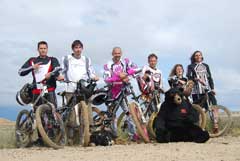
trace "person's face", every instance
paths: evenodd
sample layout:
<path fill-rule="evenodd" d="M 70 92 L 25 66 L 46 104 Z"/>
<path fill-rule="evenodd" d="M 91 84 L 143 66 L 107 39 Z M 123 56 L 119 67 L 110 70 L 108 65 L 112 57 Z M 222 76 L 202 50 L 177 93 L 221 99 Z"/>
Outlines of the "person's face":
<path fill-rule="evenodd" d="M 117 48 L 115 49 L 114 50 L 112 54 L 113 58 L 113 59 L 115 62 L 119 62 L 121 58 L 122 54 L 121 49 Z"/>
<path fill-rule="evenodd" d="M 82 52 L 83 48 L 82 49 L 81 45 L 76 45 L 75 47 L 74 45 L 73 51 L 75 56 L 80 56 Z"/>
<path fill-rule="evenodd" d="M 182 76 L 183 74 L 183 68 L 181 66 L 177 66 L 176 69 L 176 75 L 178 76 Z"/>
<path fill-rule="evenodd" d="M 202 62 L 203 58 L 202 54 L 199 52 L 197 52 L 194 57 L 195 61 L 195 62 L 199 63 Z"/>
<path fill-rule="evenodd" d="M 155 57 L 151 57 L 148 61 L 150 67 L 152 68 L 156 68 L 157 63 L 157 59 Z"/>
<path fill-rule="evenodd" d="M 40 57 L 44 57 L 47 56 L 48 48 L 46 44 L 40 44 L 38 50 Z"/>

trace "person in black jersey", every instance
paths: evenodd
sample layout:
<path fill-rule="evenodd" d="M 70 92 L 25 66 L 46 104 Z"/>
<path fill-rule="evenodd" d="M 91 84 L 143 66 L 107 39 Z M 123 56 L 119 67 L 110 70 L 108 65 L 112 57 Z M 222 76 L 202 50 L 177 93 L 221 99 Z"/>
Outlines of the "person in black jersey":
<path fill-rule="evenodd" d="M 195 84 L 193 89 L 192 94 L 193 103 L 197 104 L 201 102 L 204 98 L 207 91 L 211 102 L 213 105 L 217 105 L 217 101 L 215 97 L 216 93 L 214 89 L 214 83 L 209 66 L 209 65 L 203 62 L 203 56 L 201 51 L 196 51 L 192 54 L 191 59 L 191 63 L 192 64 L 188 65 L 187 71 L 187 75 L 188 79 L 193 80 Z M 214 133 L 217 133 L 218 131 L 218 127 L 217 122 L 214 126 Z M 202 107 L 207 110 L 208 110 L 208 106 L 206 102 L 205 105 Z M 217 115 L 218 111 L 217 110 L 213 112 Z"/>
<path fill-rule="evenodd" d="M 60 66 L 59 62 L 58 61 L 55 57 L 50 57 L 47 55 L 48 51 L 48 46 L 47 42 L 43 41 L 39 41 L 37 48 L 38 47 L 39 56 L 37 57 L 32 57 L 27 60 L 22 66 L 19 70 L 19 72 L 18 72 L 20 76 L 25 76 L 29 74 L 30 73 L 32 73 L 33 79 L 33 83 L 40 82 L 44 83 L 42 84 L 47 84 L 48 89 L 48 93 L 46 95 L 47 100 L 54 104 L 56 108 L 57 106 L 57 102 L 55 93 L 56 85 L 56 79 L 62 79 L 62 76 L 59 75 L 59 72 L 56 72 L 54 75 L 50 74 L 55 68 Z M 34 87 L 32 91 L 34 100 L 37 98 L 41 91 L 38 87 L 38 85 L 34 85 Z M 42 104 L 40 100 L 37 105 L 38 105 Z"/>
<path fill-rule="evenodd" d="M 184 84 L 185 86 L 187 82 L 187 80 L 188 79 L 183 76 L 184 72 L 183 66 L 180 64 L 176 64 L 173 68 L 169 76 L 169 77 L 168 81 L 171 88 L 179 88 L 177 89 L 183 88 Z"/>

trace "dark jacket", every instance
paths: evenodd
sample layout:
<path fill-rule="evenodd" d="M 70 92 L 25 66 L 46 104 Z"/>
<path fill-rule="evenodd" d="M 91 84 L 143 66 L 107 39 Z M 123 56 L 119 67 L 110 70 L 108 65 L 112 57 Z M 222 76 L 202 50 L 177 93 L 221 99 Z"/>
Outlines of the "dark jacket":
<path fill-rule="evenodd" d="M 187 78 L 184 77 L 180 78 L 179 78 L 177 76 L 171 77 L 168 79 L 169 86 L 172 88 L 181 88 L 184 86 L 177 81 L 180 80 L 181 80 L 186 82 L 187 84 Z"/>
<path fill-rule="evenodd" d="M 187 75 L 186 75 L 189 80 L 193 80 L 196 84 L 195 78 L 197 78 L 197 75 L 194 69 L 195 68 L 197 64 L 196 63 L 188 65 L 187 70 Z M 214 84 L 210 70 L 209 66 L 207 64 L 203 63 L 202 64 L 206 67 L 207 71 L 207 77 L 209 85 L 211 89 L 214 89 Z"/>

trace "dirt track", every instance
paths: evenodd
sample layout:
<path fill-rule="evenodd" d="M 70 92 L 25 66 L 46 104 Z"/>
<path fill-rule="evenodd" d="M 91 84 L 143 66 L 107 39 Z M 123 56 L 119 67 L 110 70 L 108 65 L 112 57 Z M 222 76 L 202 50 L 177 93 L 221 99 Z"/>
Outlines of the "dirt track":
<path fill-rule="evenodd" d="M 49 148 L 44 148 L 36 147 L 25 149 L 4 149 L 0 150 L 0 161 L 75 161 L 79 160 L 86 161 L 124 161 L 122 160 L 132 161 L 183 161 L 181 160 L 188 161 L 240 161 L 240 137 L 221 137 L 223 138 L 212 139 L 205 144 L 185 143 L 181 143 L 159 144 L 155 143 L 151 144 L 141 144 L 121 145 L 117 145 L 106 147 L 90 147 L 86 148 L 78 147 L 66 147 L 63 149 L 58 150 L 54 150 Z"/>

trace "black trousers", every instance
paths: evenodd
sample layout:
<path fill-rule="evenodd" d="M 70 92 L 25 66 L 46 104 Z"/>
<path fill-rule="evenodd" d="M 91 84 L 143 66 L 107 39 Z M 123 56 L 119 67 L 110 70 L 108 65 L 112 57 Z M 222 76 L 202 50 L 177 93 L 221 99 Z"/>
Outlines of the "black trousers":
<path fill-rule="evenodd" d="M 51 91 L 51 92 L 46 93 L 44 97 L 50 102 L 54 104 L 55 108 L 57 108 L 57 101 L 55 91 Z M 47 103 L 44 101 L 45 100 L 40 98 L 36 105 L 37 106 L 41 105 L 42 104 Z M 38 94 L 34 94 L 33 97 L 34 102 L 38 97 L 39 95 Z M 34 110 L 36 110 L 35 108 Z"/>
<path fill-rule="evenodd" d="M 205 96 L 205 94 L 194 94 L 192 95 L 193 101 L 194 104 L 199 104 L 204 100 Z M 212 105 L 217 105 L 217 101 L 215 96 L 211 93 L 208 93 L 209 100 Z M 204 102 L 203 107 L 204 108 L 208 110 L 208 106 L 207 102 Z"/>

